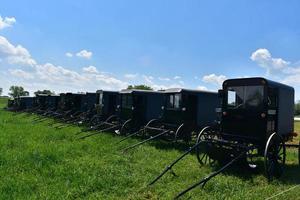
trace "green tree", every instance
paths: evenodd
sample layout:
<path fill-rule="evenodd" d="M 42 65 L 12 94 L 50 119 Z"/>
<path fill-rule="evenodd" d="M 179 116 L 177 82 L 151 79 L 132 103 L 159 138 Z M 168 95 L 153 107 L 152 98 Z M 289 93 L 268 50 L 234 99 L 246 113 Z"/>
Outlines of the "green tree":
<path fill-rule="evenodd" d="M 129 85 L 127 89 L 135 89 L 148 90 L 152 90 L 154 89 L 149 86 L 145 85 Z"/>
<path fill-rule="evenodd" d="M 0 88 L 0 96 L 1 96 L 3 92 L 3 88 Z"/>
<path fill-rule="evenodd" d="M 9 90 L 10 92 L 9 94 L 10 96 L 15 98 L 21 96 L 29 96 L 29 92 L 24 90 L 25 89 L 21 86 L 11 86 Z"/>
<path fill-rule="evenodd" d="M 294 111 L 295 109 L 294 114 L 296 115 L 300 115 L 300 101 L 297 101 L 295 104 L 295 108 Z"/>
<path fill-rule="evenodd" d="M 39 90 L 35 92 L 34 91 L 35 96 L 36 96 L 40 94 L 50 95 L 54 95 L 55 93 L 55 92 L 48 90 Z"/>

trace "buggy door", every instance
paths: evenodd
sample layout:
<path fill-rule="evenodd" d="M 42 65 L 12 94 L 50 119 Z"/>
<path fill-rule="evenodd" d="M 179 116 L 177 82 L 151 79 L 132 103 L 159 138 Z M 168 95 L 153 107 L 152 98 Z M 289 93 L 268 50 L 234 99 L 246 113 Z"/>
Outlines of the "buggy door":
<path fill-rule="evenodd" d="M 108 109 L 107 107 L 108 111 L 108 115 L 111 115 L 115 113 L 116 106 L 117 102 L 117 96 L 115 95 L 109 95 L 108 100 Z"/>
<path fill-rule="evenodd" d="M 170 93 L 172 94 L 168 94 L 166 98 L 166 105 L 165 109 L 163 113 L 163 120 L 167 123 L 178 125 L 184 122 L 184 114 L 182 110 L 182 94 L 180 93 Z"/>
<path fill-rule="evenodd" d="M 133 114 L 132 116 L 133 110 L 132 112 L 133 101 L 132 94 L 122 94 L 121 97 L 121 107 L 120 116 L 122 120 L 127 120 L 131 118 L 132 118 Z"/>
<path fill-rule="evenodd" d="M 140 126 L 141 125 L 145 122 L 146 108 L 147 103 L 146 100 L 146 96 L 144 95 L 135 95 L 134 98 L 134 111 L 133 109 L 134 116 L 133 114 L 133 119 L 136 124 L 136 126 Z"/>
<path fill-rule="evenodd" d="M 183 111 L 184 113 L 184 123 L 192 126 L 196 124 L 197 118 L 197 96 L 195 95 L 188 94 L 183 96 L 183 102 L 185 102 L 185 107 L 183 107 L 187 110 Z"/>

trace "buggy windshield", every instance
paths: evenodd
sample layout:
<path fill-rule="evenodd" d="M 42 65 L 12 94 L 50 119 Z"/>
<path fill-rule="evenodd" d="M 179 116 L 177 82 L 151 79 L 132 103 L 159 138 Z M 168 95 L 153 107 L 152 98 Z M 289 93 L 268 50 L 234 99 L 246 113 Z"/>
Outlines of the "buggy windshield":
<path fill-rule="evenodd" d="M 227 88 L 227 108 L 230 109 L 259 109 L 263 107 L 264 91 L 264 86 L 233 86 Z"/>

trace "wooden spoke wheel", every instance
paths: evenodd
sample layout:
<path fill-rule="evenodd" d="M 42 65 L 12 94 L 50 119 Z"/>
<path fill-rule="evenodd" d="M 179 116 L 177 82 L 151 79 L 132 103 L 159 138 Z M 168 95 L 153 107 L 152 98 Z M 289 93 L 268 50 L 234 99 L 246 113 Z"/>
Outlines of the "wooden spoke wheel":
<path fill-rule="evenodd" d="M 215 135 L 211 129 L 210 127 L 206 127 L 202 129 L 197 138 L 197 143 L 198 145 L 196 149 L 196 153 L 198 161 L 200 164 L 201 165 L 207 164 L 209 165 L 213 165 L 216 161 L 209 156 L 209 140 L 213 139 L 214 135 Z M 202 144 L 199 144 L 200 143 Z"/>
<path fill-rule="evenodd" d="M 285 143 L 282 138 L 282 137 L 277 134 L 278 133 L 273 133 L 269 138 L 266 144 L 264 155 L 264 159 L 265 171 L 267 177 L 269 181 L 273 180 L 273 177 L 278 178 L 282 175 L 284 168 L 286 157 L 286 148 Z"/>

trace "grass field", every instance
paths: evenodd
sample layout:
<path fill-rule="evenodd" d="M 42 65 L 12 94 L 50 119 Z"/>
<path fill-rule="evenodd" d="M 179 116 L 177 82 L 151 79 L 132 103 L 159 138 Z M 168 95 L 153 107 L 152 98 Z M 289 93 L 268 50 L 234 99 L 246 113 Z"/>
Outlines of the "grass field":
<path fill-rule="evenodd" d="M 0 144 L 0 199 L 171 199 L 179 192 L 213 171 L 213 168 L 206 166 L 200 168 L 195 155 L 190 155 L 173 168 L 178 176 L 174 177 L 169 173 L 153 186 L 149 187 L 146 185 L 157 175 L 173 160 L 184 152 L 172 145 L 165 145 L 157 141 L 140 147 L 123 155 L 118 149 L 122 146 L 116 145 L 120 138 L 111 134 L 102 134 L 83 140 L 78 140 L 75 135 L 80 129 L 76 127 L 72 127 L 59 130 L 47 126 L 47 122 L 32 124 L 33 117 L 27 117 L 23 114 L 14 114 L 6 111 L 0 110 L 0 131 L 1 135 Z M 292 188 L 300 183 L 300 170 L 298 163 L 296 151 L 289 150 L 288 154 L 286 171 L 282 178 L 269 183 L 263 175 L 263 167 L 259 168 L 257 172 L 235 168 L 218 176 L 209 182 L 204 189 L 198 188 L 187 194 L 183 199 L 228 199 L 265 199 L 282 191 L 293 188 L 288 192 L 272 199 L 300 199 L 300 187 Z M 137 138 L 124 142 L 123 146 L 135 143 Z M 296 130 L 300 132 L 300 123 L 295 124 Z M 5 100 L 1 99 L 0 107 L 5 106 Z"/>

